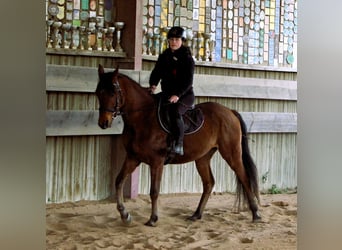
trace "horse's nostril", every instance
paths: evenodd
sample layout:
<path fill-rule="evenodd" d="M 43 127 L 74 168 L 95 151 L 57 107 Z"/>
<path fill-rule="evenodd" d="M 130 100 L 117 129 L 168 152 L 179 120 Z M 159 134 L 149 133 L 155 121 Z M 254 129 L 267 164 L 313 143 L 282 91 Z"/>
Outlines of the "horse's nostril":
<path fill-rule="evenodd" d="M 101 126 L 102 129 L 106 129 L 108 126 L 108 122 L 101 122 L 103 123 L 99 122 L 98 124 L 100 128 Z"/>
<path fill-rule="evenodd" d="M 98 126 L 102 128 L 103 129 L 105 129 L 111 127 L 112 120 L 111 120 L 107 117 L 108 118 L 100 119 L 98 121 Z"/>

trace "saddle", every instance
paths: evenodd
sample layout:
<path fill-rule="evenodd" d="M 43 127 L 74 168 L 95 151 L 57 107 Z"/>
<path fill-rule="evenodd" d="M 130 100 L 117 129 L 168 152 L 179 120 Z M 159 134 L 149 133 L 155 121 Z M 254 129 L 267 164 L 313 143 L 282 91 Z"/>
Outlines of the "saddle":
<path fill-rule="evenodd" d="M 187 111 L 186 112 L 182 117 L 184 122 L 184 135 L 187 135 L 192 134 L 198 131 L 203 125 L 204 121 L 204 117 L 203 113 L 201 109 L 194 106 L 192 108 Z M 168 112 L 166 112 L 165 104 L 162 102 L 162 98 L 158 98 L 158 120 L 161 126 L 164 131 L 170 134 L 170 118 L 168 114 Z"/>

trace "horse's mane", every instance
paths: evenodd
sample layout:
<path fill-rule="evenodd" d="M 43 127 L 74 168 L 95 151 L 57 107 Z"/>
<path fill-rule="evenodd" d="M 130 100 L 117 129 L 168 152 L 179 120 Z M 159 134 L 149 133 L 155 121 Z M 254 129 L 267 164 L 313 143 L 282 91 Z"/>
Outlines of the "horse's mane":
<path fill-rule="evenodd" d="M 101 86 L 98 86 L 98 88 L 108 89 L 108 87 L 111 88 L 112 86 L 112 84 L 111 84 L 114 72 L 107 72 L 102 75 L 103 78 L 101 82 Z M 125 78 L 129 81 L 134 83 L 142 87 L 140 84 L 130 77 L 122 73 L 118 73 L 117 77 L 120 78 Z"/>
<path fill-rule="evenodd" d="M 118 73 L 118 77 L 122 77 L 126 78 L 131 81 L 139 85 L 140 84 L 133 79 L 127 75 L 126 75 L 122 73 Z"/>
<path fill-rule="evenodd" d="M 130 77 L 122 73 L 118 72 L 117 77 L 117 78 L 123 80 L 121 81 L 125 81 L 121 87 L 122 88 L 126 88 L 127 85 L 128 89 L 135 89 L 135 91 L 131 92 L 130 91 L 131 95 L 135 95 L 137 99 L 139 97 L 140 97 L 148 99 L 152 98 L 154 100 L 153 95 L 150 94 L 149 89 L 150 88 L 144 87 L 136 81 Z M 107 91 L 110 92 L 114 92 L 115 90 L 112 81 L 115 71 L 110 71 L 112 72 L 107 72 L 101 75 L 100 78 L 101 78 L 97 85 L 96 92 L 102 89 Z"/>
<path fill-rule="evenodd" d="M 143 86 L 129 76 L 126 75 L 122 73 L 118 73 L 118 78 L 123 77 L 121 78 L 125 78 L 129 81 L 133 83 L 138 87 L 141 89 L 142 89 L 147 93 L 150 95 L 148 91 L 148 88 Z"/>

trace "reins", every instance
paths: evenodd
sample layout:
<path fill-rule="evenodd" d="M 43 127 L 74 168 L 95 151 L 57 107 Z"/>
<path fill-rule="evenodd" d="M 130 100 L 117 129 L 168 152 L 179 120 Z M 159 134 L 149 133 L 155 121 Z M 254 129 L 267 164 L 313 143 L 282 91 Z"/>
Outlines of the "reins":
<path fill-rule="evenodd" d="M 123 105 L 122 101 L 123 99 L 123 97 L 122 90 L 121 90 L 119 82 L 116 80 L 113 84 L 115 90 L 117 94 L 116 102 L 114 107 L 113 108 L 113 109 L 99 107 L 99 111 L 103 112 L 107 112 L 112 113 L 113 117 L 121 115 L 127 115 L 131 113 L 140 112 L 141 112 L 155 108 L 155 105 L 150 106 L 137 109 L 133 110 L 129 110 L 125 112 L 124 113 L 121 109 Z M 178 103 L 188 108 L 194 108 L 193 104 L 192 107 L 181 102 Z M 164 103 L 166 102 L 162 103 L 163 106 L 167 106 L 172 104 L 174 103 Z"/>

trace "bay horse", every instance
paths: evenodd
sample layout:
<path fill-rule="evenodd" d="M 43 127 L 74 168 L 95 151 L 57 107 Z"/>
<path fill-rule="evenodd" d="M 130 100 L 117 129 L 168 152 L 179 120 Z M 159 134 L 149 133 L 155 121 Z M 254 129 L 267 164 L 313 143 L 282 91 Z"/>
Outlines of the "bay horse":
<path fill-rule="evenodd" d="M 124 206 L 123 199 L 123 186 L 126 179 L 136 168 L 141 162 L 149 165 L 151 178 L 150 195 L 152 206 L 151 218 L 144 225 L 155 226 L 158 219 L 158 207 L 157 203 L 164 164 L 168 154 L 167 135 L 158 122 L 156 100 L 147 87 L 142 86 L 124 74 L 119 73 L 118 68 L 111 72 L 104 72 L 103 66 L 99 64 L 98 71 L 99 81 L 95 93 L 99 101 L 99 114 L 98 125 L 103 129 L 110 127 L 113 120 L 117 115 L 121 115 L 124 123 L 123 135 L 123 143 L 127 154 L 122 167 L 115 181 L 117 208 L 124 223 L 128 225 L 131 221 L 131 216 Z M 201 219 L 203 211 L 214 186 L 215 181 L 211 172 L 210 161 L 213 155 L 217 150 L 235 173 L 237 181 L 236 193 L 239 206 L 241 201 L 247 201 L 252 214 L 253 223 L 262 220 L 259 215 L 257 202 L 260 204 L 257 170 L 249 151 L 246 126 L 239 113 L 215 102 L 208 102 L 195 105 L 202 110 L 205 119 L 202 127 L 195 133 L 184 136 L 184 156 L 176 155 L 172 160 L 171 164 L 179 164 L 194 161 L 203 184 L 203 192 L 196 211 L 188 219 L 194 221 Z"/>

